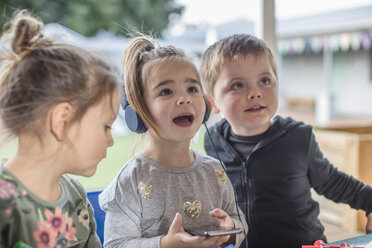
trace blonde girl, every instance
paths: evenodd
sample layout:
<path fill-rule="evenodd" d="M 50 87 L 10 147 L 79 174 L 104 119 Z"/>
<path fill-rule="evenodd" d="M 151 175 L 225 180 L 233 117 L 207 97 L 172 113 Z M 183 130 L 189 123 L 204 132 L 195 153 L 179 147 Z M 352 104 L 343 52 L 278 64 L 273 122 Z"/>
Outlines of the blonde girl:
<path fill-rule="evenodd" d="M 77 47 L 55 43 L 51 40 L 43 37 L 41 33 L 43 23 L 24 10 L 15 13 L 9 24 L 9 29 L 2 37 L 3 50 L 2 57 L 2 67 L 0 73 L 0 98 L 1 136 L 9 138 L 16 137 L 19 142 L 14 157 L 0 164 L 0 247 L 12 247 L 20 243 L 33 247 L 102 247 L 96 233 L 96 226 L 91 205 L 87 199 L 85 190 L 78 181 L 66 175 L 67 173 L 91 177 L 95 172 L 99 161 L 106 156 L 106 149 L 113 144 L 110 127 L 116 116 L 120 103 L 118 80 L 109 65 L 97 55 Z M 12 50 L 5 50 L 8 46 Z"/>

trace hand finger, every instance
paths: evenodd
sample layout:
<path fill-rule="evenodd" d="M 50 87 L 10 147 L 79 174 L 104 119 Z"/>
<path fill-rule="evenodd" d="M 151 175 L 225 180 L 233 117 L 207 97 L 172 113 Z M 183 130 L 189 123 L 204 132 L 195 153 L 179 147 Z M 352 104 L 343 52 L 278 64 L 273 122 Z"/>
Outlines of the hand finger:
<path fill-rule="evenodd" d="M 221 210 L 217 208 L 213 209 L 211 212 L 210 210 L 210 215 L 212 215 L 214 217 L 219 217 L 221 214 Z"/>
<path fill-rule="evenodd" d="M 182 216 L 178 213 L 176 213 L 176 215 L 172 222 L 172 223 L 169 229 L 168 233 L 174 233 L 181 232 L 183 231 L 182 224 Z"/>
<path fill-rule="evenodd" d="M 223 218 L 227 216 L 226 212 L 222 210 L 217 208 L 217 209 L 212 210 L 210 213 L 211 216 L 219 218 Z"/>

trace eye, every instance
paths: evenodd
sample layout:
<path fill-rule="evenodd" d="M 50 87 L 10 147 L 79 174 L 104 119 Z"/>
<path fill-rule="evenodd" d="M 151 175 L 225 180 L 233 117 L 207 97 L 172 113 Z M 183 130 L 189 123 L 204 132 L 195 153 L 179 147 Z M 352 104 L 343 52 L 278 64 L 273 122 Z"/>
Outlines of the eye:
<path fill-rule="evenodd" d="M 199 92 L 199 89 L 197 87 L 193 86 L 192 86 L 190 87 L 189 87 L 187 91 L 190 93 L 195 93 Z"/>
<path fill-rule="evenodd" d="M 109 125 L 105 125 L 105 131 L 111 130 L 112 127 Z"/>
<path fill-rule="evenodd" d="M 263 78 L 260 80 L 260 84 L 265 85 L 269 85 L 270 83 L 270 79 L 268 78 Z"/>
<path fill-rule="evenodd" d="M 160 96 L 164 96 L 172 94 L 172 91 L 168 88 L 161 90 L 160 95 Z"/>
<path fill-rule="evenodd" d="M 244 86 L 242 82 L 235 82 L 231 87 L 232 90 L 236 90 L 244 88 Z"/>

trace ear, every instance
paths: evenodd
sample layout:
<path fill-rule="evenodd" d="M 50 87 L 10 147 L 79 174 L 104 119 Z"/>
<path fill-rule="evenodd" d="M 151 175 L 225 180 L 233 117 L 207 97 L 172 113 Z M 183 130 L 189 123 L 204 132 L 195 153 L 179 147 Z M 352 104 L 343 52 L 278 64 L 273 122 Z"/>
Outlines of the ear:
<path fill-rule="evenodd" d="M 71 118 L 73 114 L 73 110 L 72 106 L 68 103 L 67 102 L 63 102 L 56 105 L 56 106 L 52 108 L 50 118 L 50 129 L 52 133 L 58 141 L 59 141 L 63 140 L 65 131 L 68 123 Z"/>
<path fill-rule="evenodd" d="M 215 105 L 213 97 L 207 94 L 205 94 L 205 96 L 208 100 L 210 102 L 211 108 L 212 113 L 216 114 L 220 112 L 220 111 L 216 105 Z"/>

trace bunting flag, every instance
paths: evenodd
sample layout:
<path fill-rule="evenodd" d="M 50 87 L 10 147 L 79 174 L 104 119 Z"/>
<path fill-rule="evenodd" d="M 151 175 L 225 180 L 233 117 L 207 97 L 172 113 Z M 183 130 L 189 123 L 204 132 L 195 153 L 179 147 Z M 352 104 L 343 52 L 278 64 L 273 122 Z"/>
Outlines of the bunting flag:
<path fill-rule="evenodd" d="M 308 53 L 318 53 L 329 49 L 333 52 L 341 51 L 346 52 L 350 50 L 354 51 L 358 51 L 360 49 L 369 50 L 372 46 L 372 31 L 366 31 L 364 32 L 360 32 L 344 33 L 307 37 L 302 37 L 279 39 L 278 42 L 278 51 L 284 55 L 288 54 L 288 55 Z"/>

